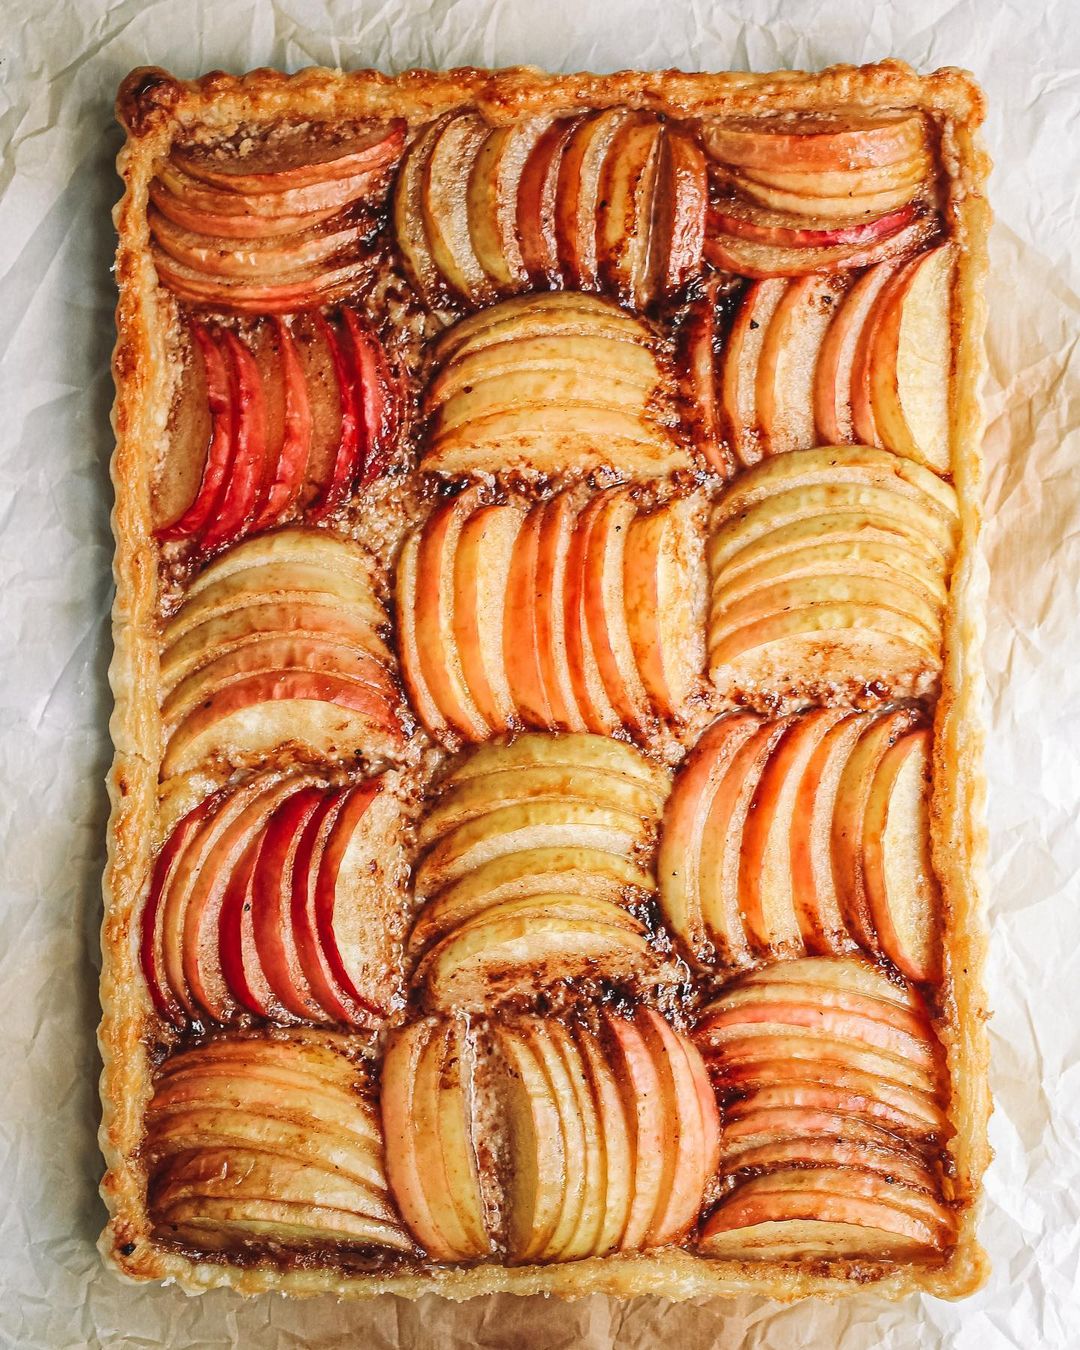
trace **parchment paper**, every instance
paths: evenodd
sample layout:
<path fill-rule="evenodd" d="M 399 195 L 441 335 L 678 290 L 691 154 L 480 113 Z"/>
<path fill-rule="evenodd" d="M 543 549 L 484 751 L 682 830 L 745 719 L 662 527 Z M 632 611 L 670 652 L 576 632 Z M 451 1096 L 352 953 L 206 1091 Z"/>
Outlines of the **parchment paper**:
<path fill-rule="evenodd" d="M 481 1347 L 800 1347 L 1076 1350 L 1080 1345 L 1080 857 L 1080 377 L 1077 281 L 1080 276 L 1080 30 L 1074 0 L 955 0 L 707 2 L 628 0 L 398 0 L 202 0 L 0 0 L 0 632 L 6 645 L 0 676 L 0 1343 L 21 1348 L 242 1346 Z M 245 1301 L 223 1291 L 190 1301 L 176 1290 L 126 1287 L 101 1268 L 92 1244 L 104 1220 L 97 1194 L 97 953 L 108 759 L 109 453 L 113 159 L 120 140 L 110 112 L 116 84 L 133 65 L 159 63 L 183 75 L 264 65 L 503 65 L 527 61 L 556 70 L 676 66 L 691 69 L 806 67 L 895 55 L 925 69 L 955 63 L 974 69 L 991 98 L 987 138 L 995 160 L 987 498 L 989 739 L 994 1119 L 983 1236 L 995 1264 L 988 1288 L 959 1306 L 919 1299 L 891 1306 L 869 1294 L 835 1305 L 695 1304 L 483 1300 L 471 1304 Z"/>

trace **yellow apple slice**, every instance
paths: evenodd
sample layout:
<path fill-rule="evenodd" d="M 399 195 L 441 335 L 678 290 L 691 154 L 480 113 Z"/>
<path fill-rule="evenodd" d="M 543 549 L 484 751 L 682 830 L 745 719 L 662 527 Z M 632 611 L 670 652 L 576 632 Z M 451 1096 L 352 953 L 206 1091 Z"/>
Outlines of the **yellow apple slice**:
<path fill-rule="evenodd" d="M 555 1023 L 537 1018 L 525 1023 L 524 1034 L 537 1061 L 542 1067 L 549 1093 L 557 1109 L 562 1135 L 564 1166 L 562 1199 L 557 1222 L 549 1240 L 537 1254 L 537 1260 L 563 1260 L 580 1224 L 588 1185 L 589 1156 L 586 1151 L 585 1124 L 565 1060 L 556 1039 Z"/>
<path fill-rule="evenodd" d="M 634 1023 L 609 1015 L 605 1021 L 612 1049 L 613 1062 L 631 1132 L 633 1151 L 633 1185 L 630 1209 L 620 1245 L 621 1250 L 632 1251 L 646 1246 L 661 1195 L 668 1154 L 674 1143 L 667 1134 L 662 1087 L 656 1065 L 641 1031 Z"/>
<path fill-rule="evenodd" d="M 419 296 L 429 305 L 438 305 L 444 294 L 442 279 L 433 256 L 424 213 L 424 186 L 428 161 L 444 129 L 454 114 L 450 112 L 422 129 L 407 151 L 399 170 L 394 191 L 392 212 L 396 241 L 404 262 L 406 275 Z"/>
<path fill-rule="evenodd" d="M 856 352 L 866 324 L 881 290 L 898 269 L 895 260 L 886 260 L 869 268 L 856 280 L 836 306 L 835 313 L 822 342 L 814 378 L 813 402 L 817 441 L 822 444 L 844 444 L 857 440 L 853 408 Z M 865 393 L 860 391 L 860 398 L 865 404 Z M 860 378 L 865 370 L 860 365 Z"/>
<path fill-rule="evenodd" d="M 493 1033 L 503 1068 L 500 1096 L 505 1114 L 509 1149 L 506 1186 L 507 1224 L 506 1238 L 508 1259 L 520 1263 L 536 1259 L 551 1241 L 562 1209 L 566 1163 L 560 1118 L 543 1070 L 526 1036 L 517 1030 L 496 1025 Z"/>
<path fill-rule="evenodd" d="M 951 329 L 953 254 L 947 245 L 924 254 L 907 265 L 898 284 L 888 292 L 888 300 L 875 327 L 869 370 L 869 397 L 876 429 L 884 445 L 924 464 L 939 474 L 950 471 L 950 431 Z"/>
<path fill-rule="evenodd" d="M 570 136 L 561 160 L 555 206 L 555 227 L 559 259 L 565 283 L 577 289 L 586 291 L 599 289 L 598 264 L 597 214 L 601 198 L 601 182 L 605 163 L 621 125 L 634 114 L 623 108 L 610 108 L 594 113 L 583 120 Z"/>
<path fill-rule="evenodd" d="M 529 155 L 551 123 L 548 118 L 536 118 L 488 130 L 473 162 L 467 189 L 467 211 L 470 239 L 474 254 L 493 285 L 500 292 L 527 289 L 529 281 L 517 236 L 517 203 L 519 183 Z"/>
<path fill-rule="evenodd" d="M 567 1261 L 597 1254 L 606 1215 L 607 1167 L 601 1118 L 585 1068 L 580 1047 L 569 1031 L 559 1022 L 550 1020 L 545 1023 L 545 1032 L 558 1051 L 574 1097 L 574 1112 L 581 1125 L 581 1152 L 579 1164 L 575 1170 L 573 1147 L 568 1146 L 569 1172 L 579 1170 L 581 1178 L 581 1201 L 576 1223 L 559 1252 L 559 1259 Z"/>
<path fill-rule="evenodd" d="M 445 735 L 451 728 L 427 681 L 425 667 L 417 629 L 417 594 L 419 583 L 418 560 L 422 535 L 416 532 L 406 538 L 397 561 L 395 583 L 397 642 L 400 658 L 402 679 L 411 707 L 427 731 L 436 736 Z"/>
<path fill-rule="evenodd" d="M 758 118 L 708 118 L 701 127 L 706 151 L 718 162 L 757 170 L 791 172 L 826 172 L 867 169 L 903 162 L 926 149 L 927 137 L 926 121 L 921 113 L 900 112 L 885 114 L 849 115 L 842 123 L 808 114 L 796 119 L 777 119 L 773 124 Z"/>
<path fill-rule="evenodd" d="M 650 290 L 649 259 L 663 136 L 663 125 L 653 116 L 638 112 L 622 124 L 612 141 L 602 169 L 598 198 L 596 234 L 600 277 L 604 286 L 624 303 L 641 310 L 654 298 Z"/>
<path fill-rule="evenodd" d="M 564 586 L 564 616 L 567 662 L 576 704 L 589 731 L 600 735 L 609 734 L 620 725 L 619 715 L 608 696 L 589 627 L 587 601 L 589 588 L 588 563 L 593 532 L 606 510 L 606 499 L 600 495 L 591 498 L 577 518 L 566 562 Z"/>
<path fill-rule="evenodd" d="M 813 390 L 821 347 L 842 293 L 840 284 L 832 277 L 806 276 L 788 284 L 767 325 L 758 358 L 754 396 L 763 452 L 773 455 L 812 447 L 818 443 L 813 413 Z"/>
<path fill-rule="evenodd" d="M 556 729 L 582 733 L 588 729 L 577 702 L 567 654 L 565 597 L 567 564 L 577 517 L 570 498 L 560 493 L 545 505 L 537 541 L 534 597 L 536 648 L 541 680 L 551 711 L 551 726 Z"/>
<path fill-rule="evenodd" d="M 437 1125 L 450 1194 L 456 1206 L 469 1243 L 469 1254 L 473 1256 L 488 1255 L 492 1244 L 487 1232 L 485 1212 L 473 1139 L 473 1108 L 475 1064 L 475 1047 L 464 1023 L 457 1020 L 452 1023 L 438 1083 Z"/>
<path fill-rule="evenodd" d="M 595 1105 L 602 1143 L 603 1171 L 605 1186 L 601 1224 L 594 1243 L 595 1255 L 602 1255 L 620 1247 L 630 1213 L 634 1189 L 633 1127 L 612 1065 L 595 1036 L 583 1027 L 575 1030 L 575 1040 L 581 1055 Z"/>
<path fill-rule="evenodd" d="M 468 190 L 472 169 L 489 129 L 483 118 L 476 113 L 462 113 L 454 116 L 442 127 L 423 163 L 420 202 L 428 241 L 435 266 L 455 293 L 470 305 L 488 303 L 495 298 L 493 288 L 473 249 L 469 231 Z"/>
<path fill-rule="evenodd" d="M 669 790 L 669 779 L 666 771 L 648 758 L 635 746 L 623 741 L 585 733 L 552 735 L 524 733 L 507 742 L 492 742 L 478 748 L 453 771 L 452 780 L 456 783 L 481 775 L 527 768 L 557 766 L 609 774 L 621 774 L 649 787 L 657 799 L 657 811 L 661 808 Z"/>

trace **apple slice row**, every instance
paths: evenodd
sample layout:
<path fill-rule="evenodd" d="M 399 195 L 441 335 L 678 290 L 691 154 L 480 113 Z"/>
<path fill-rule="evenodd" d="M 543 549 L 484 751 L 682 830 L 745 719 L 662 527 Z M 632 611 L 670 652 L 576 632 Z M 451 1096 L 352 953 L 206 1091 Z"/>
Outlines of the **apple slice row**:
<path fill-rule="evenodd" d="M 916 991 L 860 956 L 809 957 L 766 967 L 734 981 L 704 1012 L 693 1035 L 718 1089 L 724 1124 L 719 1165 L 723 1199 L 705 1222 L 699 1246 L 705 1255 L 738 1259 L 907 1259 L 940 1255 L 952 1242 L 956 1224 L 942 1194 L 940 1159 L 950 1129 L 942 1105 L 944 1055 L 926 1008 Z"/>
<path fill-rule="evenodd" d="M 398 173 L 393 212 L 397 240 L 409 279 L 425 303 L 434 308 L 475 308 L 530 289 L 606 290 L 639 311 L 673 294 L 700 271 L 708 190 L 705 156 L 695 139 L 651 113 L 614 108 L 567 118 L 535 118 L 493 127 L 475 112 L 450 113 L 423 129 L 413 141 Z"/>
<path fill-rule="evenodd" d="M 707 664 L 720 693 L 728 697 L 768 691 L 781 698 L 829 698 L 838 690 L 853 693 L 868 686 L 897 697 L 928 690 L 941 666 L 943 609 L 955 551 L 958 520 L 954 488 L 919 463 L 874 447 L 833 445 L 768 457 L 737 478 L 718 501 L 707 551 L 711 581 Z"/>
<path fill-rule="evenodd" d="M 908 254 L 938 228 L 932 209 L 933 166 L 925 120 L 916 113 L 872 123 L 861 119 L 845 125 L 809 119 L 798 125 L 762 120 L 706 120 L 702 126 L 702 139 L 709 155 L 713 194 L 707 222 L 706 258 L 724 270 L 756 278 L 799 276 L 863 267 Z"/>
<path fill-rule="evenodd" d="M 422 456 L 423 468 L 452 476 L 470 472 L 552 475 L 609 466 L 625 478 L 657 477 L 690 464 L 686 452 L 673 437 L 675 422 L 668 375 L 657 357 L 657 343 L 649 327 L 608 299 L 568 292 L 529 296 L 496 304 L 446 330 L 433 347 L 435 373 L 426 390 L 423 411 L 428 420 Z"/>
<path fill-rule="evenodd" d="M 510 743 L 485 746 L 445 779 L 438 797 L 420 823 L 416 840 L 422 852 L 414 874 L 414 890 L 422 905 L 409 940 L 409 955 L 417 961 L 412 981 L 432 1011 L 481 1011 L 506 998 L 537 997 L 568 981 L 624 984 L 653 974 L 656 962 L 645 923 L 631 911 L 655 893 L 655 879 L 646 860 L 669 786 L 667 773 L 627 744 L 599 736 L 523 734 Z"/>
<path fill-rule="evenodd" d="M 564 1261 L 678 1243 L 696 1225 L 706 1187 L 716 1172 L 720 1140 L 719 1115 L 705 1065 L 694 1044 L 651 1009 L 639 1008 L 632 1018 L 603 1015 L 597 1030 L 548 1018 L 520 1018 L 488 1028 L 459 1020 L 423 1019 L 391 1033 L 382 1072 L 381 1103 L 391 1189 L 410 1232 L 429 1255 L 443 1261 L 471 1261 L 500 1247 L 512 1263 Z"/>
<path fill-rule="evenodd" d="M 631 491 L 612 489 L 593 495 L 580 510 L 568 493 L 541 501 L 527 510 L 515 503 L 491 504 L 482 488 L 470 488 L 438 505 L 423 527 L 407 538 L 398 561 L 396 583 L 398 642 L 404 682 L 412 706 L 429 733 L 446 741 L 480 742 L 516 726 L 607 733 L 621 727 L 642 733 L 662 720 L 678 721 L 699 683 L 704 660 L 705 569 L 692 498 L 680 498 L 642 514 Z"/>
<path fill-rule="evenodd" d="M 663 915 L 701 967 L 731 970 L 813 954 L 843 955 L 859 948 L 921 983 L 939 978 L 940 898 L 930 858 L 929 797 L 931 734 L 919 711 L 908 704 L 871 713 L 824 707 L 771 721 L 746 712 L 724 715 L 706 731 L 679 771 L 665 809 L 657 866 Z"/>
<path fill-rule="evenodd" d="M 174 148 L 151 185 L 148 221 L 159 280 L 183 301 L 215 310 L 238 313 L 288 313 L 341 299 L 368 274 L 371 214 L 386 193 L 390 171 L 404 148 L 404 123 L 360 127 L 341 137 L 306 136 L 297 131 L 245 147 L 246 154 L 228 146 Z"/>
<path fill-rule="evenodd" d="M 406 868 L 401 837 L 401 804 L 387 775 L 352 784 L 331 784 L 319 776 L 268 774 L 206 798 L 179 821 L 158 853 L 141 918 L 140 964 L 157 1014 L 177 1026 L 233 1023 L 246 1017 L 366 1026 L 379 1024 L 399 996 L 400 963 L 396 955 L 396 911 L 403 897 Z"/>
<path fill-rule="evenodd" d="M 189 357 L 172 418 L 164 473 L 154 498 L 158 539 L 191 541 L 200 552 L 209 552 L 253 532 L 272 527 L 301 512 L 316 521 L 339 507 L 350 493 L 379 475 L 399 436 L 403 407 L 400 388 L 380 339 L 355 310 L 344 307 L 333 324 L 318 314 L 261 322 L 243 336 L 230 329 L 191 323 Z"/>
<path fill-rule="evenodd" d="M 314 762 L 354 760 L 358 754 L 391 757 L 400 750 L 406 728 L 391 655 L 381 634 L 388 619 L 374 592 L 368 560 L 351 542 L 317 528 L 294 526 L 252 538 L 219 556 L 194 579 L 178 609 L 163 626 L 161 654 L 164 736 L 162 779 L 203 766 L 248 765 L 287 747 L 295 757 Z"/>
<path fill-rule="evenodd" d="M 864 443 L 890 449 L 946 475 L 950 467 L 949 416 L 952 249 L 947 245 L 923 252 L 905 263 L 886 261 L 869 268 L 852 283 L 838 275 L 766 279 L 751 283 L 742 293 L 720 343 L 716 337 L 721 325 L 714 294 L 706 292 L 691 310 L 683 342 L 684 381 L 699 429 L 701 447 L 711 466 L 725 477 L 770 455 L 826 444 Z"/>
<path fill-rule="evenodd" d="M 301 1252 L 331 1246 L 410 1253 L 416 1251 L 392 1204 L 384 1169 L 384 1150 L 376 1104 L 358 1085 L 362 1070 L 342 1053 L 343 1043 L 327 1035 L 276 1035 L 211 1040 L 167 1059 L 160 1070 L 147 1114 L 143 1154 L 149 1169 L 148 1198 L 150 1214 L 160 1240 L 208 1251 L 267 1247 Z"/>

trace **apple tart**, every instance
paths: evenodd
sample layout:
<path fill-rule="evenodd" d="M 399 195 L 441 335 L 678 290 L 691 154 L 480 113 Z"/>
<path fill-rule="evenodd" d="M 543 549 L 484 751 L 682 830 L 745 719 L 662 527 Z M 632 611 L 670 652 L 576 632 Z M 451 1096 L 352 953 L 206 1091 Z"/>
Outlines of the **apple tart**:
<path fill-rule="evenodd" d="M 299 1294 L 545 1293 L 835 1295 L 862 1287 L 960 1297 L 986 1276 L 975 1227 L 987 1152 L 978 704 L 979 351 L 987 216 L 981 94 L 967 74 L 884 64 L 810 74 L 547 76 L 534 71 L 215 73 L 190 83 L 144 68 L 122 84 L 116 372 L 114 742 L 102 970 L 104 1257 L 126 1277 Z"/>

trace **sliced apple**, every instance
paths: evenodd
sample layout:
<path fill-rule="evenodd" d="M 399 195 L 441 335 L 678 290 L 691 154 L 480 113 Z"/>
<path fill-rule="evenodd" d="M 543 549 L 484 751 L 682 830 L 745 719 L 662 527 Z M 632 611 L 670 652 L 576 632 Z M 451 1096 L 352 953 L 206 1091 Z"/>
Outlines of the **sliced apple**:
<path fill-rule="evenodd" d="M 656 1064 L 641 1030 L 632 1022 L 609 1015 L 604 1021 L 611 1041 L 617 1080 L 622 1093 L 627 1117 L 631 1124 L 633 1144 L 633 1188 L 629 1214 L 620 1245 L 621 1250 L 634 1251 L 646 1246 L 658 1206 L 662 1203 L 667 1137 L 662 1086 Z"/>
<path fill-rule="evenodd" d="M 584 1207 L 591 1159 L 586 1150 L 585 1124 L 566 1061 L 561 1051 L 555 1024 L 545 1019 L 532 1019 L 524 1024 L 523 1033 L 544 1074 L 547 1091 L 557 1110 L 561 1130 L 564 1164 L 561 1201 L 558 1219 L 549 1240 L 537 1255 L 538 1260 L 566 1260 L 567 1250 L 575 1238 Z"/>
<path fill-rule="evenodd" d="M 568 142 L 575 133 L 581 118 L 558 118 L 545 130 L 531 151 L 521 173 L 516 200 L 516 226 L 523 265 L 532 286 L 556 289 L 560 283 L 558 246 L 556 234 L 556 209 L 562 160 Z"/>
<path fill-rule="evenodd" d="M 763 345 L 773 317 L 789 286 L 783 279 L 770 279 L 751 284 L 743 294 L 724 342 L 719 376 L 720 400 L 725 438 L 740 464 L 748 466 L 757 462 L 764 452 L 757 406 L 757 377 Z"/>
<path fill-rule="evenodd" d="M 633 308 L 644 309 L 653 298 L 649 268 L 654 212 L 660 168 L 663 133 L 662 124 L 650 115 L 638 112 L 622 123 L 612 139 L 601 169 L 595 230 L 599 277 L 605 289 Z"/>
<path fill-rule="evenodd" d="M 872 114 L 845 117 L 845 125 L 807 115 L 801 119 L 708 119 L 701 127 L 706 151 L 718 162 L 765 171 L 808 172 L 867 169 L 901 162 L 924 150 L 928 135 L 922 114 L 899 112 L 882 115 Z"/>
<path fill-rule="evenodd" d="M 193 304 L 228 313 L 255 315 L 292 312 L 338 302 L 357 289 L 373 270 L 373 255 L 365 254 L 344 262 L 335 258 L 324 264 L 315 264 L 255 280 L 240 280 L 215 277 L 177 261 L 154 243 L 151 253 L 159 281 L 177 297 Z"/>
<path fill-rule="evenodd" d="M 701 272 L 708 202 L 708 179 L 705 155 L 695 139 L 665 124 L 651 232 L 649 268 L 650 279 L 649 294 L 656 296 L 672 296 Z"/>
<path fill-rule="evenodd" d="M 575 1031 L 575 1041 L 580 1051 L 594 1100 L 602 1142 L 605 1188 L 601 1225 L 595 1240 L 594 1253 L 600 1256 L 621 1247 L 630 1213 L 634 1191 L 634 1127 L 611 1062 L 593 1034 L 580 1027 Z"/>
<path fill-rule="evenodd" d="M 355 254 L 363 239 L 364 228 L 354 220 L 336 218 L 287 233 L 260 236 L 232 244 L 228 240 L 185 229 L 152 208 L 148 213 L 148 225 L 158 247 L 176 263 L 204 277 L 208 283 L 233 280 L 265 283 L 310 269 L 324 268 Z"/>
<path fill-rule="evenodd" d="M 813 391 L 820 350 L 842 292 L 833 277 L 802 277 L 788 286 L 769 323 L 759 354 L 755 386 L 755 404 L 765 453 L 776 454 L 813 447 L 817 442 L 813 412 Z"/>
<path fill-rule="evenodd" d="M 569 662 L 564 598 L 566 591 L 566 572 L 577 516 L 570 497 L 560 493 L 547 503 L 538 526 L 533 604 L 535 652 L 542 688 L 551 712 L 550 726 L 554 729 L 575 732 L 586 732 L 586 722 L 577 700 Z"/>
<path fill-rule="evenodd" d="M 553 124 L 549 118 L 536 118 L 489 130 L 474 160 L 467 191 L 467 209 L 470 237 L 474 253 L 494 287 L 501 293 L 529 288 L 529 274 L 518 233 L 518 201 L 525 171 L 536 147 Z"/>
<path fill-rule="evenodd" d="M 595 290 L 599 287 L 597 211 L 601 198 L 601 181 L 606 161 L 621 125 L 632 115 L 625 109 L 611 108 L 592 113 L 577 124 L 565 147 L 561 159 L 555 205 L 555 228 L 559 261 L 565 283 L 581 290 Z"/>
<path fill-rule="evenodd" d="M 917 213 L 908 223 L 863 243 L 810 246 L 772 244 L 749 240 L 728 233 L 713 235 L 706 239 L 704 249 L 706 259 L 718 268 L 751 278 L 791 277 L 868 267 L 885 259 L 906 257 L 918 250 L 936 231 L 936 218 Z M 900 213 L 890 213 L 882 219 L 892 225 L 899 219 Z"/>
<path fill-rule="evenodd" d="M 513 624 L 504 624 L 502 639 L 502 656 L 510 694 L 518 716 L 525 725 L 548 727 L 556 723 L 541 664 L 541 653 L 537 625 L 537 612 L 541 598 L 537 574 L 540 542 L 546 508 L 538 503 L 528 512 L 516 536 L 507 571 L 504 613 L 518 616 L 519 629 Z"/>
<path fill-rule="evenodd" d="M 488 303 L 494 298 L 494 290 L 473 248 L 469 228 L 469 182 L 480 149 L 489 132 L 489 127 L 482 117 L 473 113 L 460 113 L 451 117 L 442 127 L 423 165 L 420 201 L 428 241 L 435 266 L 454 294 L 469 305 Z"/>
<path fill-rule="evenodd" d="M 856 391 L 855 380 L 856 353 L 866 324 L 879 294 L 897 268 L 897 263 L 888 260 L 869 269 L 856 280 L 838 304 L 832 321 L 823 338 L 814 378 L 814 416 L 817 435 L 821 443 L 836 444 L 849 443 L 857 439 L 854 417 L 854 404 L 859 400 L 866 401 L 865 391 Z"/>
<path fill-rule="evenodd" d="M 937 473 L 947 473 L 950 467 L 951 294 L 953 267 L 952 251 L 947 246 L 934 249 L 909 264 L 898 287 L 889 289 L 889 300 L 874 330 L 873 356 L 869 366 L 870 399 L 876 427 L 885 446 L 927 465 Z"/>
<path fill-rule="evenodd" d="M 448 113 L 421 129 L 406 153 L 397 176 L 393 197 L 392 214 L 396 241 L 404 264 L 406 275 L 421 300 L 435 308 L 444 301 L 445 292 L 440 272 L 434 258 L 424 211 L 425 182 L 428 176 L 427 167 L 437 142 L 455 114 Z"/>
<path fill-rule="evenodd" d="M 440 1068 L 437 1085 L 437 1131 L 448 1188 L 466 1236 L 465 1256 L 484 1256 L 491 1251 L 491 1240 L 487 1232 L 485 1207 L 481 1189 L 473 1135 L 473 1103 L 475 1088 L 475 1045 L 462 1021 L 454 1021 L 451 1026 Z"/>
<path fill-rule="evenodd" d="M 463 682 L 482 719 L 493 731 L 507 731 L 514 716 L 514 703 L 503 652 L 503 636 L 505 629 L 507 579 L 522 518 L 519 512 L 507 506 L 482 506 L 461 527 L 453 562 L 453 641 L 460 663 Z"/>
<path fill-rule="evenodd" d="M 684 399 L 690 410 L 695 444 L 704 457 L 710 469 L 726 480 L 736 469 L 723 429 L 716 369 L 716 351 L 719 322 L 717 299 L 721 278 L 714 274 L 704 281 L 702 295 L 691 303 L 683 326 L 678 334 L 682 368 L 685 373 Z"/>
<path fill-rule="evenodd" d="M 564 592 L 565 633 L 568 668 L 576 704 L 589 731 L 598 734 L 608 734 L 620 724 L 619 713 L 608 697 L 589 626 L 587 601 L 590 593 L 590 579 L 587 575 L 587 562 L 592 546 L 591 541 L 594 530 L 606 511 L 606 501 L 601 495 L 591 499 L 579 514 L 571 540 L 566 565 Z"/>
<path fill-rule="evenodd" d="M 669 780 L 666 771 L 647 757 L 635 746 L 624 741 L 586 734 L 546 735 L 526 732 L 506 741 L 490 743 L 475 750 L 453 772 L 453 782 L 497 772 L 549 766 L 563 766 L 584 771 L 592 769 L 602 773 L 624 775 L 649 787 L 657 800 L 658 810 L 669 792 Z"/>

